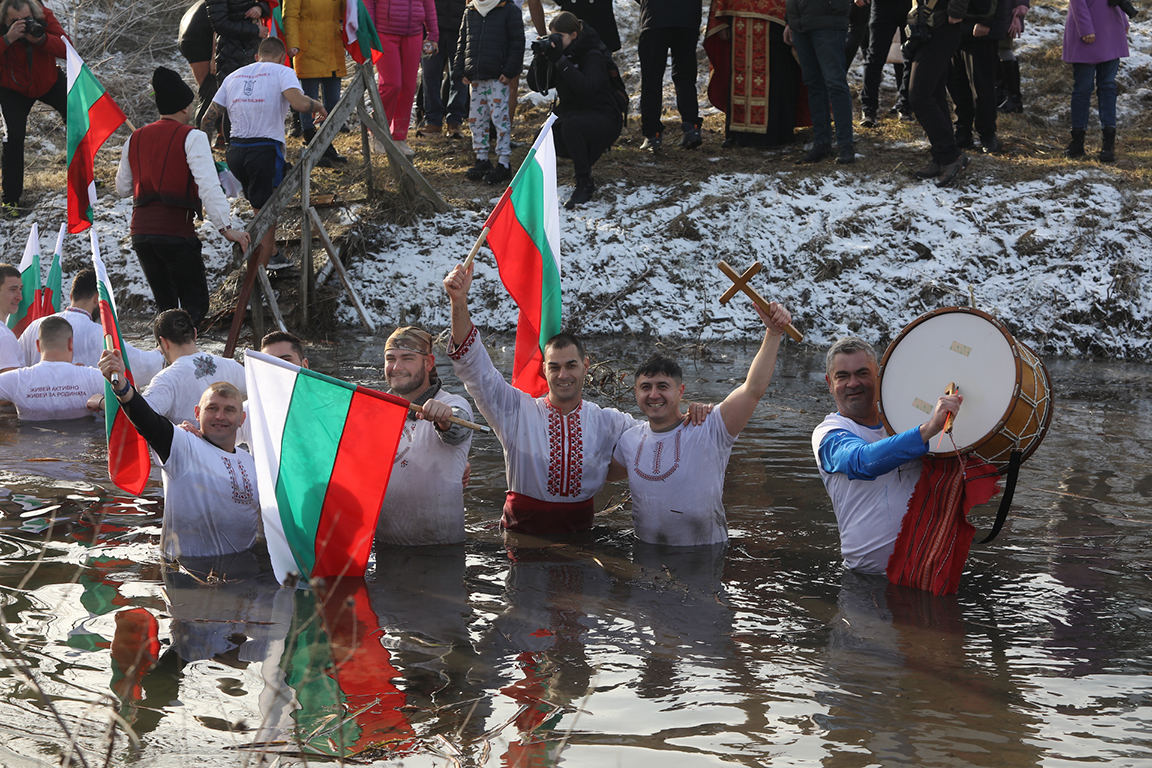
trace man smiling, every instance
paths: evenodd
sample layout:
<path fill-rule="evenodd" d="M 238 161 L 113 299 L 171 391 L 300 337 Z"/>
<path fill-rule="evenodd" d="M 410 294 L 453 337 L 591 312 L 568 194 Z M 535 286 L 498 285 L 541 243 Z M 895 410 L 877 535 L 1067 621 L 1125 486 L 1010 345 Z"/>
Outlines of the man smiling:
<path fill-rule="evenodd" d="M 25 366 L 23 355 L 17 338 L 7 325 L 7 318 L 19 309 L 23 296 L 23 285 L 20 272 L 16 267 L 8 264 L 0 264 L 0 372 L 6 371 Z"/>
<path fill-rule="evenodd" d="M 639 367 L 635 374 L 635 394 L 638 408 L 649 420 L 630 429 L 620 438 L 613 455 L 611 478 L 627 473 L 632 496 L 632 513 L 636 536 L 643 542 L 681 547 L 720 544 L 728 540 L 726 516 L 722 501 L 725 471 L 733 445 L 751 417 L 771 381 L 783 330 L 792 321 L 789 312 L 773 302 L 770 315 L 755 307 L 767 328 L 762 344 L 750 366 L 745 382 L 730 393 L 700 426 L 685 425 L 680 403 L 685 390 L 680 366 L 670 358 L 655 355 Z"/>

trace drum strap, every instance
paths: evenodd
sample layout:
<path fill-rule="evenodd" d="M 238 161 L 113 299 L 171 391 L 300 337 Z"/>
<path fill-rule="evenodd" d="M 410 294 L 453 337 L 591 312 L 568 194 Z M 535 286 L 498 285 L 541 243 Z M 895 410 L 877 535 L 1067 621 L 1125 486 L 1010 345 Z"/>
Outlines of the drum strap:
<path fill-rule="evenodd" d="M 1015 450 L 1011 452 L 1002 498 L 993 527 L 987 537 L 980 542 L 981 545 L 991 542 L 1000 532 L 1005 522 L 1013 500 L 1014 492 L 1017 482 L 1019 470 L 1022 462 L 1022 451 Z"/>

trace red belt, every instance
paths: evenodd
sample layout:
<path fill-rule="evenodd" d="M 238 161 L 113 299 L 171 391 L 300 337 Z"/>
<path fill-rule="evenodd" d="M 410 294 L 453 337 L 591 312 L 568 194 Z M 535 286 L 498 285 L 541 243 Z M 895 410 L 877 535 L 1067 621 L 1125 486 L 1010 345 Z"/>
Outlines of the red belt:
<path fill-rule="evenodd" d="M 594 508 L 592 499 L 578 502 L 560 502 L 546 501 L 508 491 L 506 497 L 501 524 L 507 530 L 516 532 L 540 535 L 570 533 L 588 530 L 593 526 Z"/>

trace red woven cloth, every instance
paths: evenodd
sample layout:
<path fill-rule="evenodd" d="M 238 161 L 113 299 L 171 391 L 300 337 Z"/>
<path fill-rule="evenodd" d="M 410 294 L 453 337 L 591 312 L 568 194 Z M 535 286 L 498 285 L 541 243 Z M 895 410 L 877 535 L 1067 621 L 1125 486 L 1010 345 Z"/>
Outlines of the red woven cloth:
<path fill-rule="evenodd" d="M 916 485 L 903 520 L 895 548 L 887 567 L 889 582 L 929 591 L 936 595 L 951 594 L 957 591 L 961 574 L 976 530 L 966 517 L 973 506 L 987 502 L 999 489 L 996 469 L 972 457 L 966 457 L 966 468 L 957 457 L 941 458 L 925 457 L 920 478 Z"/>

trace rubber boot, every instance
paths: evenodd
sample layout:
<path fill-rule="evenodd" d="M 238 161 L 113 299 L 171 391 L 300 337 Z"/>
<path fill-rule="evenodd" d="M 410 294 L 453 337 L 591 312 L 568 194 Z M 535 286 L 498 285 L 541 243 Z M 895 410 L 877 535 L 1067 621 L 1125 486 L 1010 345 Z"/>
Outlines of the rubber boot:
<path fill-rule="evenodd" d="M 1086 134 L 1086 129 L 1076 129 L 1074 127 L 1071 131 L 1072 139 L 1064 151 L 1065 156 L 1069 158 L 1080 158 L 1084 157 L 1085 153 L 1084 143 Z"/>
<path fill-rule="evenodd" d="M 326 151 L 314 164 L 315 167 L 330 168 L 335 166 L 335 162 L 329 157 Z M 309 128 L 303 129 L 303 136 L 306 146 L 310 145 L 316 134 L 316 128 Z"/>
<path fill-rule="evenodd" d="M 1115 150 L 1116 127 L 1104 127 L 1102 130 L 1102 146 L 1098 156 L 1098 161 L 1110 163 L 1116 161 Z"/>
<path fill-rule="evenodd" d="M 998 106 L 998 111 L 1004 113 L 1023 113 L 1022 105 L 1020 69 L 1018 60 L 1001 62 L 1006 94 L 1004 101 Z"/>

